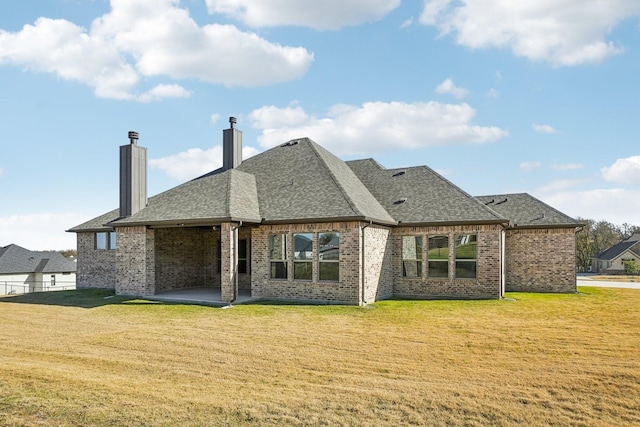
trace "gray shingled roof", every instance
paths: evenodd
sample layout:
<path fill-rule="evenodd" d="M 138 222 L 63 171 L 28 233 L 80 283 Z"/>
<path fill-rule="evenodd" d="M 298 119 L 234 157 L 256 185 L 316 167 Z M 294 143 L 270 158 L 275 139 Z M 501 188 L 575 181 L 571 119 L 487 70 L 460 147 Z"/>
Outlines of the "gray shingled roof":
<path fill-rule="evenodd" d="M 32 273 L 36 272 L 41 273 L 51 273 L 76 272 L 76 263 L 65 258 L 61 253 L 53 251 L 31 251 L 14 244 L 0 248 L 0 274 L 15 274 Z"/>
<path fill-rule="evenodd" d="M 627 240 L 614 245 L 594 256 L 595 259 L 604 260 L 612 260 L 616 258 L 628 250 L 632 251 L 636 256 L 640 256 L 640 243 L 637 241 L 631 241 Z M 638 245 L 638 247 L 634 246 Z"/>
<path fill-rule="evenodd" d="M 403 224 L 442 224 L 465 223 L 508 223 L 505 218 L 493 211 L 428 167 L 424 166 L 396 169 L 386 169 L 372 159 L 350 161 L 346 163 L 393 217 L 397 221 Z"/>
<path fill-rule="evenodd" d="M 266 151 L 244 161 L 237 168 L 226 171 L 219 169 L 150 198 L 147 207 L 127 218 L 119 218 L 119 209 L 114 210 L 70 229 L 71 232 L 108 230 L 116 225 L 206 225 L 229 221 L 240 221 L 252 223 L 283 223 L 327 221 L 362 220 L 391 225 L 400 223 L 404 225 L 495 223 L 510 224 L 519 227 L 578 227 L 580 223 L 527 194 L 514 194 L 472 197 L 427 166 L 393 169 L 386 169 L 371 159 L 344 162 L 308 138 L 300 138 Z"/>
<path fill-rule="evenodd" d="M 526 193 L 519 193 L 515 194 L 510 194 L 479 196 L 475 198 L 491 209 L 510 220 L 515 228 L 563 227 L 578 227 L 583 225 L 574 219 L 568 216 Z"/>
<path fill-rule="evenodd" d="M 308 138 L 294 140 L 248 159 L 239 165 L 238 169 L 256 176 L 261 214 L 266 222 L 286 222 L 317 221 L 355 219 L 372 221 L 385 224 L 395 224 L 394 220 L 344 162 Z"/>
<path fill-rule="evenodd" d="M 236 169 L 232 169 L 221 173 L 206 175 L 173 188 L 149 199 L 147 207 L 132 216 L 115 220 L 109 225 L 158 225 L 201 224 L 217 223 L 225 221 L 242 221 L 259 223 L 261 219 L 258 202 L 255 177 L 251 175 Z"/>

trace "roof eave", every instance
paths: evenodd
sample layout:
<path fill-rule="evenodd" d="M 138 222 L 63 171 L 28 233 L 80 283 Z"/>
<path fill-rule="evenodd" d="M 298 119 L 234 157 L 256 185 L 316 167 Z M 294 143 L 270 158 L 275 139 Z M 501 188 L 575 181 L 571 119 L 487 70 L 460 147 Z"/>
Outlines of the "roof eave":
<path fill-rule="evenodd" d="M 112 227 L 134 227 L 145 226 L 151 228 L 171 228 L 180 227 L 217 226 L 223 223 L 235 222 L 238 223 L 260 223 L 261 221 L 254 218 L 230 217 L 222 217 L 224 218 L 186 219 L 176 219 L 157 221 L 138 221 L 116 222 L 110 223 Z"/>
<path fill-rule="evenodd" d="M 397 225 L 397 221 L 391 221 L 382 219 L 372 218 L 365 216 L 355 216 L 351 217 L 330 217 L 308 218 L 285 219 L 271 220 L 263 219 L 261 224 L 268 225 L 294 224 L 313 223 L 347 222 L 365 222 L 387 226 L 393 226 Z"/>
<path fill-rule="evenodd" d="M 496 219 L 492 220 L 484 220 L 462 221 L 435 221 L 413 222 L 398 222 L 398 226 L 407 226 L 412 227 L 423 226 L 446 226 L 469 225 L 496 224 L 505 226 L 507 228 L 509 225 L 509 221 L 504 219 Z"/>

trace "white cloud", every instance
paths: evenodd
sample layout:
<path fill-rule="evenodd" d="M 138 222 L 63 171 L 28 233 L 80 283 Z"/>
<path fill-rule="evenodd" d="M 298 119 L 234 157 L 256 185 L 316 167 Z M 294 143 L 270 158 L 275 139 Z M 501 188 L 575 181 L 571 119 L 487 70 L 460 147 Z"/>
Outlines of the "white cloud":
<path fill-rule="evenodd" d="M 4 168 L 0 167 L 0 176 L 3 176 L 6 172 L 6 170 Z"/>
<path fill-rule="evenodd" d="M 420 19 L 421 24 L 436 26 L 439 30 L 441 36 L 455 34 L 455 39 L 458 44 L 475 49 L 486 48 L 510 48 L 516 56 L 525 57 L 534 61 L 546 61 L 558 66 L 569 66 L 586 63 L 595 63 L 621 52 L 623 48 L 606 39 L 607 35 L 621 20 L 640 14 L 640 4 L 634 1 L 624 0 L 591 1 L 577 0 L 541 0 L 524 2 L 519 1 L 469 0 L 458 2 L 450 0 L 426 0 Z"/>
<path fill-rule="evenodd" d="M 318 117 L 307 114 L 300 106 L 283 108 L 272 106 L 266 106 L 253 111 L 249 116 L 252 126 L 262 131 L 262 135 L 257 138 L 262 147 L 272 147 L 289 140 L 306 136 L 318 142 L 333 152 L 339 154 L 370 154 L 395 150 L 434 146 L 490 143 L 508 135 L 508 131 L 495 127 L 484 127 L 471 124 L 476 111 L 466 103 L 458 104 L 444 104 L 436 102 L 421 103 L 383 102 L 369 102 L 361 106 L 341 105 L 334 106 L 325 117 Z"/>
<path fill-rule="evenodd" d="M 15 244 L 30 250 L 59 250 L 76 248 L 76 234 L 68 233 L 64 231 L 86 221 L 92 217 L 75 213 L 64 214 L 45 213 L 41 214 L 12 215 L 0 218 L 0 246 Z"/>
<path fill-rule="evenodd" d="M 601 172 L 604 179 L 611 182 L 615 182 L 632 186 L 640 186 L 640 156 L 632 156 L 627 158 L 617 159 L 612 166 L 602 168 Z"/>
<path fill-rule="evenodd" d="M 157 159 L 151 159 L 149 163 L 151 167 L 157 168 L 163 171 L 172 178 L 179 181 L 186 181 L 197 177 L 222 167 L 223 151 L 222 146 L 216 146 L 206 150 L 198 148 L 193 148 L 177 154 Z M 256 148 L 244 146 L 242 152 L 243 160 L 251 157 L 259 152 Z"/>
<path fill-rule="evenodd" d="M 159 85 L 139 96 L 139 100 L 142 102 L 148 102 L 157 101 L 161 100 L 165 98 L 188 98 L 191 94 L 181 86 L 174 84 L 170 85 Z"/>
<path fill-rule="evenodd" d="M 559 133 L 556 129 L 549 125 L 544 124 L 532 124 L 532 130 L 533 128 L 536 132 L 550 134 Z"/>
<path fill-rule="evenodd" d="M 500 95 L 498 91 L 494 88 L 491 88 L 486 94 L 486 96 L 490 98 L 494 98 L 494 99 L 499 97 Z"/>
<path fill-rule="evenodd" d="M 541 167 L 542 166 L 541 162 L 537 161 L 530 161 L 528 162 L 524 162 L 520 163 L 519 167 L 522 171 L 529 172 L 530 172 Z"/>
<path fill-rule="evenodd" d="M 0 30 L 0 63 L 23 67 L 34 72 L 52 73 L 64 79 L 91 86 L 98 97 L 148 102 L 170 97 L 187 97 L 189 92 L 175 84 L 161 84 L 147 91 L 140 91 L 141 78 L 150 76 L 174 79 L 198 79 L 210 83 L 243 86 L 266 85 L 295 79 L 304 75 L 313 60 L 313 55 L 301 47 L 287 47 L 269 42 L 253 33 L 243 32 L 233 26 L 213 24 L 200 27 L 189 15 L 189 10 L 179 7 L 179 0 L 111 0 L 111 11 L 95 20 L 88 30 L 62 19 L 39 18 L 33 25 L 25 25 L 22 30 L 14 33 Z"/>
<path fill-rule="evenodd" d="M 610 189 L 597 189 L 585 191 L 551 191 L 547 188 L 532 193 L 537 197 L 564 213 L 573 217 L 579 217 L 598 221 L 603 220 L 619 225 L 627 223 L 640 226 L 640 190 Z"/>
<path fill-rule="evenodd" d="M 413 25 L 414 21 L 414 19 L 412 18 L 408 18 L 407 20 L 403 21 L 403 22 L 400 26 L 401 29 L 407 28 Z"/>
<path fill-rule="evenodd" d="M 452 79 L 448 78 L 441 83 L 435 88 L 435 92 L 439 94 L 450 94 L 459 99 L 464 98 L 468 94 L 468 90 L 460 87 L 455 86 Z"/>
<path fill-rule="evenodd" d="M 567 164 L 552 164 L 551 167 L 554 170 L 559 171 L 576 170 L 583 169 L 584 165 L 583 164 L 575 163 L 571 163 Z"/>
<path fill-rule="evenodd" d="M 345 27 L 379 20 L 396 8 L 400 5 L 401 0 L 330 0 L 316 1 L 284 0 L 206 0 L 207 5 L 210 13 L 221 13 L 239 20 L 253 27 L 294 26 L 301 26 L 313 28 L 319 30 L 335 30 Z"/>
<path fill-rule="evenodd" d="M 211 115 L 210 119 L 213 124 L 217 123 L 221 116 L 220 114 L 216 113 L 215 113 Z"/>

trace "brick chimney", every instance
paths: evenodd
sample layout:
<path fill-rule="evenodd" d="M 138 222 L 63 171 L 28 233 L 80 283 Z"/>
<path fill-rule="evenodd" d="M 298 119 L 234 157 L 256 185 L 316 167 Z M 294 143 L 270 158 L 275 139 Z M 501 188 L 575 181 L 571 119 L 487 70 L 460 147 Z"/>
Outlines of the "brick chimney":
<path fill-rule="evenodd" d="M 242 162 L 242 132 L 234 127 L 237 121 L 236 117 L 229 117 L 230 127 L 231 128 L 223 130 L 223 170 L 227 170 L 235 168 Z"/>
<path fill-rule="evenodd" d="M 136 145 L 139 137 L 137 132 L 129 131 L 128 136 L 131 142 L 126 145 L 120 146 L 120 217 L 128 217 L 135 214 L 147 205 L 147 148 Z"/>

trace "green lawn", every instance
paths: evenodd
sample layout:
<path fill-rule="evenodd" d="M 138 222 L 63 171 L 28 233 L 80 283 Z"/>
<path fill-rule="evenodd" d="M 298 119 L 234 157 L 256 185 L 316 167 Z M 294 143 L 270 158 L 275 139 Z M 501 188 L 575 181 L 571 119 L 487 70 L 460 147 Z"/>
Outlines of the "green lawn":
<path fill-rule="evenodd" d="M 313 306 L 267 304 L 239 305 L 229 309 L 129 300 L 101 291 L 73 291 L 0 298 L 0 426 L 95 426 L 320 425 L 370 426 L 387 425 L 481 426 L 490 425 L 625 426 L 640 425 L 640 290 L 585 288 L 572 295 L 512 293 L 502 301 L 383 301 L 371 307 Z"/>

